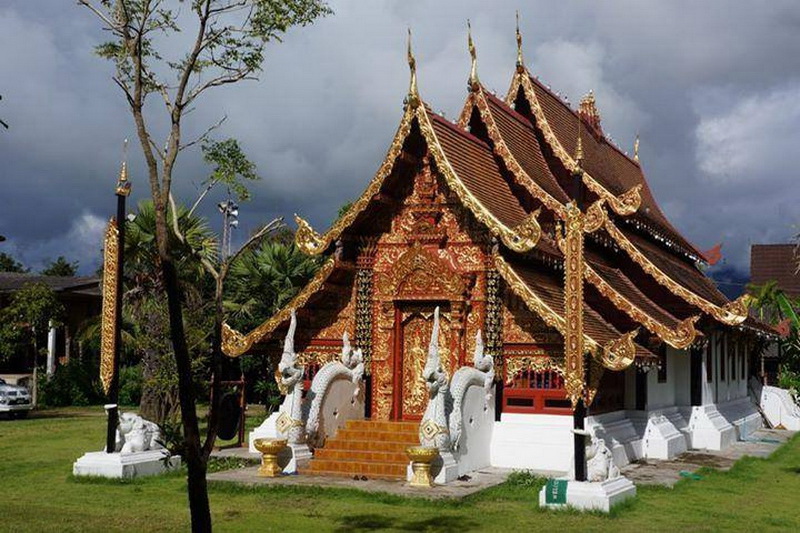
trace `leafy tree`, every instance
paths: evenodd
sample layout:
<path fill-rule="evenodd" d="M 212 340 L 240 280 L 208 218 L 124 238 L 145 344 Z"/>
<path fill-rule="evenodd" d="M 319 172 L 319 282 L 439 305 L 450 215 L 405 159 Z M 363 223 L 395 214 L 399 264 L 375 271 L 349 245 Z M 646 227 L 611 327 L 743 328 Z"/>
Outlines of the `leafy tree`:
<path fill-rule="evenodd" d="M 794 301 L 777 287 L 777 282 L 771 281 L 759 286 L 750 284 L 747 290 L 754 296 L 750 306 L 756 310 L 760 319 L 780 328 L 783 332 L 782 337 L 778 343 L 780 356 L 781 372 L 779 379 L 779 385 L 785 388 L 800 390 L 800 301 Z"/>
<path fill-rule="evenodd" d="M 53 276 L 74 277 L 77 273 L 79 263 L 77 261 L 72 263 L 68 262 L 64 256 L 59 256 L 56 260 L 51 262 L 46 268 L 41 271 L 41 275 Z"/>
<path fill-rule="evenodd" d="M 319 267 L 319 260 L 305 254 L 297 248 L 294 242 L 287 243 L 276 240 L 263 242 L 259 247 L 245 252 L 237 263 L 232 266 L 230 287 L 226 294 L 226 307 L 233 323 L 242 330 L 252 329 L 271 316 L 289 302 L 316 272 Z"/>
<path fill-rule="evenodd" d="M 197 139 L 187 142 L 183 137 L 183 118 L 200 102 L 199 97 L 210 89 L 254 78 L 261 69 L 267 44 L 280 39 L 291 27 L 308 25 L 331 11 L 322 0 L 195 0 L 180 2 L 160 0 L 78 0 L 99 18 L 110 36 L 110 40 L 97 47 L 97 54 L 115 63 L 114 81 L 122 91 L 131 111 L 145 162 L 155 213 L 155 240 L 161 274 L 167 299 L 171 341 L 178 375 L 182 422 L 186 445 L 185 459 L 188 467 L 188 491 L 193 531 L 211 531 L 211 520 L 206 481 L 207 462 L 215 440 L 220 394 L 213 394 L 205 443 L 201 443 L 191 376 L 191 361 L 182 312 L 182 289 L 176 263 L 177 258 L 169 244 L 168 206 L 172 201 L 171 195 L 174 172 L 180 152 L 198 142 L 204 142 L 210 130 Z M 227 259 L 218 268 L 204 260 L 203 265 L 215 281 L 215 319 L 212 352 L 215 366 L 221 365 L 221 303 L 222 285 L 230 263 Z M 154 137 L 159 125 L 151 113 L 145 113 L 147 97 L 154 94 L 164 105 L 162 118 L 167 138 L 157 141 Z M 186 52 L 176 59 L 166 59 L 167 50 L 182 49 L 187 42 L 180 30 L 186 30 L 191 35 Z M 267 225 L 256 238 L 275 228 Z M 178 10 L 183 7 L 187 9 L 178 17 Z"/>
<path fill-rule="evenodd" d="M 47 334 L 51 321 L 57 325 L 63 317 L 64 309 L 53 290 L 43 283 L 28 283 L 14 293 L 7 307 L 0 309 L 0 357 L 5 358 L 13 357 L 21 352 L 27 352 L 31 358 L 33 370 L 33 400 L 36 405 L 38 393 L 38 365 L 40 353 L 40 346 L 46 346 L 43 341 Z"/>
<path fill-rule="evenodd" d="M 10 255 L 4 252 L 0 252 L 0 272 L 25 273 L 29 272 L 29 269 L 25 268 L 23 264 L 19 262 Z"/>

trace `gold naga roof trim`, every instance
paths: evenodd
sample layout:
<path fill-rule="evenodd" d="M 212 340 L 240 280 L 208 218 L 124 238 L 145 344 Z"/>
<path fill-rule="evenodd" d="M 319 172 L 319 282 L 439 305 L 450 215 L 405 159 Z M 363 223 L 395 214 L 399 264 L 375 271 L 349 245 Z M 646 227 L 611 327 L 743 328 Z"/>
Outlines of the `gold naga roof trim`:
<path fill-rule="evenodd" d="M 529 101 L 531 109 L 544 137 L 556 156 L 570 172 L 576 172 L 580 169 L 580 165 L 565 149 L 550 126 L 533 88 L 529 73 L 525 69 L 514 74 L 506 99 L 506 104 L 511 105 L 520 87 Z M 587 188 L 605 200 L 618 215 L 627 216 L 636 212 L 641 204 L 641 184 L 636 185 L 618 197 L 609 191 L 586 171 L 582 170 L 583 181 Z"/>
<path fill-rule="evenodd" d="M 515 294 L 523 300 L 528 308 L 542 318 L 544 322 L 564 335 L 566 327 L 566 319 L 546 304 L 518 275 L 502 256 L 497 253 L 494 257 L 495 266 L 503 279 Z M 584 341 L 592 352 L 598 354 L 604 365 L 612 364 L 616 361 L 624 361 L 631 360 L 636 351 L 634 339 L 638 331 L 637 329 L 622 335 L 618 338 L 610 341 L 604 346 L 599 343 L 584 333 Z"/>
<path fill-rule="evenodd" d="M 332 256 L 320 269 L 317 273 L 290 302 L 270 318 L 246 335 L 239 332 L 230 327 L 227 323 L 223 323 L 222 332 L 222 350 L 225 355 L 233 358 L 241 356 L 249 350 L 254 344 L 273 332 L 280 324 L 290 319 L 292 310 L 303 307 L 308 301 L 310 297 L 323 288 L 326 281 L 334 269 L 335 260 Z"/>
<path fill-rule="evenodd" d="M 494 145 L 494 150 L 501 159 L 517 182 L 529 192 L 547 208 L 552 211 L 561 219 L 565 218 L 565 205 L 552 196 L 530 177 L 518 162 L 506 144 L 501 134 L 489 107 L 482 85 L 479 84 L 466 101 L 459 119 L 458 125 L 463 128 L 467 127 L 473 107 L 477 108 L 483 121 L 487 128 L 489 137 Z"/>
<path fill-rule="evenodd" d="M 689 347 L 695 340 L 698 334 L 694 326 L 700 316 L 696 315 L 680 321 L 675 328 L 670 328 L 652 317 L 616 290 L 609 284 L 592 268 L 590 264 L 585 263 L 584 278 L 590 283 L 619 310 L 623 312 L 636 322 L 640 324 L 671 346 L 679 350 Z"/>
<path fill-rule="evenodd" d="M 671 278 L 650 261 L 614 224 L 608 217 L 604 223 L 605 229 L 618 245 L 648 274 L 660 284 L 690 304 L 698 308 L 723 324 L 730 326 L 738 325 L 745 321 L 748 315 L 748 307 L 749 295 L 745 294 L 739 298 L 723 306 L 718 306 L 699 296 Z"/>
<path fill-rule="evenodd" d="M 520 185 L 524 187 L 547 208 L 554 212 L 562 221 L 566 216 L 565 205 L 553 197 L 537 184 L 519 164 L 505 143 L 493 117 L 481 85 L 468 99 L 459 119 L 459 125 L 466 128 L 473 106 L 477 108 L 486 126 L 496 152 Z M 648 315 L 631 303 L 621 294 L 605 282 L 593 271 L 586 271 L 586 279 L 591 283 L 619 309 L 673 347 L 680 349 L 690 346 L 698 334 L 693 325 L 699 317 L 694 317 L 681 322 L 675 329 L 671 329 Z M 586 215 L 586 230 L 591 232 L 602 227 L 607 216 L 602 207 L 605 200 L 601 199 L 589 206 Z M 580 157 L 576 151 L 576 160 Z"/>
<path fill-rule="evenodd" d="M 409 43 L 409 65 L 412 78 L 404 114 L 391 146 L 380 168 L 363 193 L 343 216 L 323 235 L 318 234 L 307 221 L 295 214 L 298 229 L 295 235 L 295 241 L 299 248 L 310 255 L 322 254 L 354 221 L 359 214 L 364 211 L 372 199 L 380 190 L 385 180 L 389 176 L 402 149 L 403 143 L 410 132 L 412 123 L 416 120 L 436 164 L 448 187 L 454 191 L 464 206 L 509 248 L 517 252 L 524 253 L 535 247 L 541 236 L 542 231 L 538 221 L 539 210 L 529 213 L 527 217 L 514 227 L 507 226 L 486 208 L 468 189 L 448 161 L 444 151 L 436 136 L 425 105 L 412 105 L 415 101 L 423 104 L 417 92 L 415 60 Z"/>

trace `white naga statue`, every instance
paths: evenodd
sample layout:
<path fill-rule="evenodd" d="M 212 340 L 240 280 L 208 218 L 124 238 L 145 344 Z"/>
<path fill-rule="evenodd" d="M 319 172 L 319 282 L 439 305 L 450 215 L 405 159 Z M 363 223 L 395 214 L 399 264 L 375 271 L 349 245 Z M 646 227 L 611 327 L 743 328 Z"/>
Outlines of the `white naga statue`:
<path fill-rule="evenodd" d="M 342 379 L 352 382 L 355 387 L 352 393 L 354 399 L 359 395 L 364 372 L 363 354 L 361 349 L 352 350 L 348 335 L 345 331 L 342 338 L 343 346 L 340 361 L 334 361 L 324 364 L 314 377 L 305 402 L 304 415 L 306 422 L 305 426 L 308 442 L 313 446 L 320 446 L 324 443 L 325 433 L 320 427 L 324 403 L 329 396 L 329 392 L 334 381 Z"/>
<path fill-rule="evenodd" d="M 276 422 L 277 430 L 286 436 L 289 444 L 301 444 L 305 442 L 305 425 L 302 418 L 303 390 L 303 380 L 304 368 L 297 365 L 297 355 L 294 349 L 294 338 L 297 321 L 294 309 L 291 314 L 290 324 L 284 342 L 284 346 L 276 377 L 281 393 L 285 394 L 285 398 L 279 409 L 279 415 Z"/>
<path fill-rule="evenodd" d="M 587 479 L 591 482 L 600 482 L 616 478 L 620 476 L 620 471 L 614 462 L 612 453 L 603 440 L 592 435 L 590 445 L 586 447 L 587 469 Z"/>
<path fill-rule="evenodd" d="M 467 366 L 459 368 L 450 381 L 441 364 L 438 344 L 439 328 L 439 307 L 434 311 L 434 324 L 428 351 L 428 356 L 423 373 L 423 379 L 426 383 L 429 394 L 429 403 L 423 416 L 420 428 L 420 443 L 425 446 L 435 446 L 442 452 L 458 451 L 463 431 L 463 410 L 467 389 L 472 386 L 481 386 L 485 391 L 484 408 L 488 408 L 488 403 L 493 397 L 494 370 L 492 357 L 484 354 L 484 346 L 480 330 L 476 333 L 476 341 L 472 367 Z"/>
<path fill-rule="evenodd" d="M 163 448 L 159 441 L 161 437 L 160 429 L 157 424 L 146 420 L 137 414 L 127 412 L 119 415 L 119 422 L 116 434 L 115 451 L 124 454 L 159 449 Z"/>
<path fill-rule="evenodd" d="M 439 307 L 437 306 L 434 312 L 434 322 L 425 365 L 422 376 L 429 393 L 429 400 L 420 425 L 420 445 L 435 447 L 441 452 L 450 451 L 451 441 L 448 420 L 453 404 L 449 389 L 449 379 L 441 364 L 438 345 L 439 331 Z"/>

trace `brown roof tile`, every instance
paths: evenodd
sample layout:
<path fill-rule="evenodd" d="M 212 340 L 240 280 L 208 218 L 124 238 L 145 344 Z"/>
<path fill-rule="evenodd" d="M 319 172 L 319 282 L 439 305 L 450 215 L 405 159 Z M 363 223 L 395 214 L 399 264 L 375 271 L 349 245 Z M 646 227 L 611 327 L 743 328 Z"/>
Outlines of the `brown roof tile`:
<path fill-rule="evenodd" d="M 562 284 L 556 277 L 517 262 L 509 264 L 525 283 L 545 304 L 562 317 L 564 316 L 564 292 Z M 584 331 L 590 338 L 603 345 L 620 337 L 621 333 L 612 326 L 595 310 L 586 306 L 584 316 Z M 637 357 L 653 357 L 653 353 L 636 342 Z"/>
<path fill-rule="evenodd" d="M 779 288 L 792 298 L 800 298 L 800 276 L 797 272 L 798 264 L 800 260 L 794 244 L 756 244 L 751 246 L 750 269 L 751 283 L 755 285 L 762 285 L 770 281 L 776 281 Z"/>
<path fill-rule="evenodd" d="M 485 91 L 491 114 L 495 121 L 502 137 L 514 158 L 528 175 L 533 180 L 555 199 L 564 204 L 569 203 L 569 198 L 553 175 L 548 166 L 530 122 L 503 102 Z"/>
<path fill-rule="evenodd" d="M 484 142 L 436 114 L 430 113 L 431 120 L 435 134 L 449 162 L 460 179 L 469 190 L 491 213 L 508 227 L 514 227 L 524 220 L 526 213 L 513 193 L 508 183 L 503 177 L 503 171 L 496 160 L 489 146 Z"/>
<path fill-rule="evenodd" d="M 622 194 L 637 185 L 642 185 L 641 197 L 642 201 L 641 207 L 635 216 L 641 217 L 658 231 L 695 255 L 702 256 L 700 252 L 673 227 L 661 210 L 655 200 L 639 165 L 624 154 L 615 146 L 602 137 L 596 137 L 588 131 L 588 127 L 581 127 L 581 136 L 583 143 L 584 158 L 583 165 L 586 171 L 612 193 L 616 195 Z M 574 153 L 576 149 L 579 119 L 577 113 L 547 89 L 535 78 L 531 78 L 532 84 L 549 124 L 562 145 L 570 153 Z"/>

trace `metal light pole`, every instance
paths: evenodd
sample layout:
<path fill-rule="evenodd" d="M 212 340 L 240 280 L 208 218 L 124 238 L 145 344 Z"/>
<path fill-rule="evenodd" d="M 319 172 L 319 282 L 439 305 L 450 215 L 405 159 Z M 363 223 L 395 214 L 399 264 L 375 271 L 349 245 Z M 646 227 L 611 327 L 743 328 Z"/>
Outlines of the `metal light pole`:
<path fill-rule="evenodd" d="M 106 441 L 106 453 L 114 453 L 116 444 L 116 432 L 118 421 L 119 367 L 121 344 L 122 304 L 125 226 L 126 220 L 126 201 L 131 191 L 131 186 L 128 180 L 126 162 L 123 161 L 115 192 L 117 199 L 117 207 L 116 220 L 111 222 L 116 226 L 116 259 L 115 264 L 111 265 L 104 263 L 104 269 L 109 269 L 104 275 L 104 292 L 112 287 L 105 284 L 107 280 L 113 287 L 114 293 L 113 302 L 104 295 L 104 322 L 107 318 L 106 313 L 106 304 L 113 307 L 113 332 L 108 332 L 105 323 L 103 328 L 105 337 L 113 337 L 113 347 L 111 354 L 110 368 L 105 364 L 106 373 L 101 361 L 101 376 L 107 384 L 107 397 L 108 401 L 107 410 L 108 417 Z M 110 244 L 107 239 L 106 248 Z M 106 258 L 110 256 L 107 251 Z"/>

